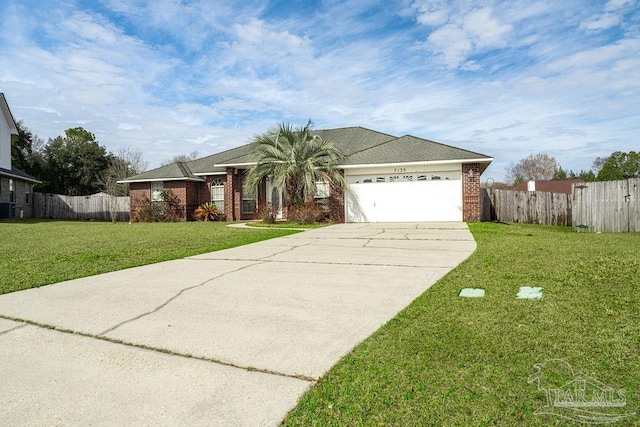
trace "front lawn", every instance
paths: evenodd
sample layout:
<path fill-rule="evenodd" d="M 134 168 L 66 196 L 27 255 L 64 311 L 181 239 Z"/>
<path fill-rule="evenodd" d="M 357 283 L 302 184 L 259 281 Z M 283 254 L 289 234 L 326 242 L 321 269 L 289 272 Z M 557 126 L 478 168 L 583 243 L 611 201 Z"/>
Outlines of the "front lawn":
<path fill-rule="evenodd" d="M 269 223 L 261 221 L 257 222 L 250 222 L 246 225 L 254 227 L 273 228 L 301 229 L 314 229 L 327 226 L 333 224 L 326 222 L 302 223 L 291 221 L 278 221 L 274 223 Z"/>
<path fill-rule="evenodd" d="M 571 228 L 483 223 L 469 225 L 479 246 L 475 253 L 344 358 L 301 399 L 285 420 L 286 425 L 397 425 L 516 426 L 579 425 L 569 419 L 547 415 L 534 415 L 535 410 L 546 406 L 545 394 L 527 380 L 535 372 L 534 365 L 552 359 L 560 359 L 573 367 L 574 373 L 581 372 L 613 388 L 617 399 L 619 389 L 626 389 L 626 406 L 621 408 L 583 408 L 589 411 L 613 414 L 637 412 L 640 408 L 640 235 L 574 233 Z M 520 286 L 544 287 L 542 300 L 520 300 L 515 298 Z M 465 287 L 486 289 L 485 298 L 463 298 L 456 296 Z M 640 415 L 622 420 L 614 425 L 640 425 Z"/>
<path fill-rule="evenodd" d="M 290 234 L 297 231 L 274 229 L 244 229 L 227 227 L 226 223 L 208 222 L 164 223 L 121 223 L 29 220 L 25 221 L 0 221 L 0 294 L 55 283 L 61 281 L 214 251 Z"/>

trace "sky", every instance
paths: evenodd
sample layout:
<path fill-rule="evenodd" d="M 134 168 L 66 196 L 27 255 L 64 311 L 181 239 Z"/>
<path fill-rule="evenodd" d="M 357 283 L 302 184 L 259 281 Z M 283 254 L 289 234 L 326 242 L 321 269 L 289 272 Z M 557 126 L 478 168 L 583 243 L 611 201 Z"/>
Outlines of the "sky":
<path fill-rule="evenodd" d="M 503 181 L 506 167 L 532 154 L 545 153 L 555 157 L 564 170 L 590 170 L 593 160 L 616 151 L 640 151 L 640 0 L 485 0 L 317 0 L 1 0 L 0 5 L 0 92 L 4 93 L 15 118 L 44 140 L 64 134 L 65 129 L 80 126 L 95 134 L 97 140 L 113 154 L 125 148 L 141 151 L 150 169 L 175 156 L 197 151 L 200 157 L 248 143 L 252 137 L 283 121 L 302 126 L 311 118 L 316 129 L 360 126 L 397 136 L 408 134 L 492 156 L 495 160 L 483 175 L 482 181 Z"/>

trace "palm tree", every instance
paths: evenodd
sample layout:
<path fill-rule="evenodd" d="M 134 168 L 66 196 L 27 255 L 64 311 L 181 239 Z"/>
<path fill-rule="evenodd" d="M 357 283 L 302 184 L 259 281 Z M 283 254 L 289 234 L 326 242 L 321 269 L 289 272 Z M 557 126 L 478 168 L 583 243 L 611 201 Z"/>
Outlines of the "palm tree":
<path fill-rule="evenodd" d="M 343 176 L 337 168 L 338 163 L 346 156 L 331 142 L 312 134 L 312 123 L 310 119 L 306 126 L 295 129 L 290 124 L 282 123 L 262 134 L 255 136 L 253 140 L 253 159 L 255 163 L 248 170 L 244 180 L 244 192 L 254 196 L 259 185 L 265 177 L 271 177 L 273 184 L 285 190 L 285 196 L 291 205 L 313 201 L 316 193 L 316 183 L 323 181 L 333 188 L 346 188 L 346 182 Z"/>

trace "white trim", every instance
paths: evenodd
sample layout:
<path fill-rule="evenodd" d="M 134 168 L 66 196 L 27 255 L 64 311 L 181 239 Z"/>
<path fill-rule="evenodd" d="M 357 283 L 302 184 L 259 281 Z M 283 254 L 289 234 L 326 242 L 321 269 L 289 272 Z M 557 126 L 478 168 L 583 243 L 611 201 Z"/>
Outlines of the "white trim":
<path fill-rule="evenodd" d="M 215 164 L 212 166 L 217 167 L 226 167 L 235 168 L 247 166 L 251 166 L 256 164 L 256 162 L 250 162 L 248 163 L 241 163 Z"/>
<path fill-rule="evenodd" d="M 384 167 L 399 167 L 406 166 L 425 165 L 448 164 L 482 163 L 490 163 L 495 159 L 491 158 L 485 158 L 481 159 L 465 159 L 451 160 L 429 161 L 412 162 L 392 163 L 363 164 L 351 165 L 338 165 L 337 168 L 340 169 L 354 169 L 361 168 Z"/>
<path fill-rule="evenodd" d="M 27 178 L 23 176 L 17 175 L 10 173 L 2 171 L 0 171 L 0 175 L 2 176 L 6 176 L 10 178 L 14 178 L 18 180 L 25 181 L 33 183 L 42 183 L 42 181 L 35 179 Z"/>
<path fill-rule="evenodd" d="M 225 175 L 228 173 L 225 171 L 221 171 L 223 172 L 211 172 L 197 173 L 193 173 L 193 175 L 197 176 L 201 176 L 220 175 Z"/>
<path fill-rule="evenodd" d="M 205 182 L 205 180 L 203 179 L 196 179 L 184 177 L 182 178 L 166 178 L 150 179 L 128 180 L 120 180 L 116 182 L 119 183 L 137 183 L 152 182 L 175 181 L 186 181 L 201 182 Z"/>
<path fill-rule="evenodd" d="M 4 93 L 0 93 L 0 108 L 2 111 L 9 129 L 11 135 L 18 135 L 18 131 L 16 123 L 5 97 Z"/>

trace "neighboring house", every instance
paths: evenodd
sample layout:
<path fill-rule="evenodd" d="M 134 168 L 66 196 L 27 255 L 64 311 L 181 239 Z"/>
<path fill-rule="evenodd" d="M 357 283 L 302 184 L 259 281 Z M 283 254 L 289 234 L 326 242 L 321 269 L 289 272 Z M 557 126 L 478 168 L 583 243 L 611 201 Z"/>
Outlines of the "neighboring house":
<path fill-rule="evenodd" d="M 572 194 L 572 184 L 579 184 L 585 182 L 578 179 L 571 179 L 569 180 L 558 180 L 536 181 L 533 180 L 522 182 L 513 187 L 513 191 L 533 191 L 559 193 Z"/>
<path fill-rule="evenodd" d="M 340 167 L 349 185 L 348 190 L 332 189 L 319 182 L 317 198 L 328 205 L 331 220 L 338 222 L 466 221 L 480 221 L 480 176 L 493 159 L 489 156 L 411 136 L 397 137 L 360 127 L 350 127 L 313 131 L 321 137 L 332 141 L 346 156 Z M 131 217 L 135 218 L 142 199 L 158 200 L 162 190 L 170 190 L 180 199 L 184 212 L 183 220 L 191 219 L 196 207 L 205 202 L 214 202 L 231 221 L 256 219 L 256 208 L 266 203 L 272 203 L 283 213 L 283 192 L 267 179 L 261 184 L 256 197 L 247 197 L 242 191 L 242 180 L 247 169 L 252 165 L 251 143 L 230 150 L 192 161 L 175 163 L 131 177 L 122 182 L 130 183 Z"/>
<path fill-rule="evenodd" d="M 0 108 L 1 112 L 0 117 L 0 218 L 27 218 L 32 216 L 32 190 L 33 184 L 40 183 L 37 179 L 18 169 L 12 167 L 11 150 L 11 136 L 18 134 L 17 127 L 3 93 L 0 93 Z"/>

